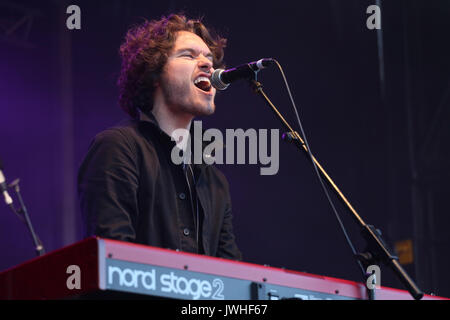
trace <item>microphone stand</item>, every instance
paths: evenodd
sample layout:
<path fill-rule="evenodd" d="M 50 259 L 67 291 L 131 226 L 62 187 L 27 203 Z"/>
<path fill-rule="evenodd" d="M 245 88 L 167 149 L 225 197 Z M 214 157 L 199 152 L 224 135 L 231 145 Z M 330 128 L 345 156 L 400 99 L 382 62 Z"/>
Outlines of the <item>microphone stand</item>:
<path fill-rule="evenodd" d="M 289 132 L 289 140 L 293 141 L 298 148 L 304 151 L 309 160 L 314 162 L 321 174 L 332 188 L 338 197 L 349 210 L 356 223 L 360 226 L 362 235 L 366 241 L 367 247 L 364 253 L 358 253 L 356 257 L 366 268 L 371 265 L 377 265 L 380 261 L 391 268 L 399 279 L 407 289 L 414 299 L 419 300 L 423 297 L 423 293 L 405 271 L 398 261 L 398 257 L 392 254 L 382 237 L 381 232 L 372 225 L 366 224 L 330 177 L 312 154 L 308 150 L 305 143 L 298 133 L 293 129 L 273 104 L 264 92 L 262 88 L 262 84 L 255 79 L 250 79 L 250 82 L 255 92 L 261 96 L 265 102 L 272 110 Z M 374 290 L 367 287 L 368 291 L 368 299 L 374 299 Z M 365 276 L 366 280 L 372 275 L 366 274 Z"/>
<path fill-rule="evenodd" d="M 14 189 L 20 204 L 20 208 L 16 211 L 13 205 L 11 205 L 11 209 L 21 218 L 23 218 L 17 214 L 19 213 L 23 214 L 24 220 L 24 222 L 26 225 L 31 234 L 35 247 L 35 249 L 37 256 L 41 256 L 45 254 L 45 249 L 35 232 L 28 214 L 28 212 L 20 192 L 19 181 L 19 178 L 12 182 L 9 186 L 9 187 L 14 188 Z"/>

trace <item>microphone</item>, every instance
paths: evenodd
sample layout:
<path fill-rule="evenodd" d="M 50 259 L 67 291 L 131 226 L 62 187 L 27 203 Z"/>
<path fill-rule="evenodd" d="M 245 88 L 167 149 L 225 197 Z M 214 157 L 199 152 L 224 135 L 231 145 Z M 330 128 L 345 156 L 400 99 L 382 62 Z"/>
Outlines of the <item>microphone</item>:
<path fill-rule="evenodd" d="M 250 78 L 254 76 L 256 72 L 269 66 L 274 63 L 274 59 L 270 58 L 265 58 L 257 61 L 252 62 L 235 67 L 227 70 L 221 69 L 217 69 L 212 73 L 211 80 L 211 85 L 218 90 L 224 90 L 228 88 L 229 84 L 237 80 L 242 79 L 246 79 Z"/>
<path fill-rule="evenodd" d="M 7 187 L 6 183 L 5 178 L 2 171 L 3 167 L 3 164 L 0 158 L 0 191 L 3 195 L 6 203 L 7 205 L 11 205 L 13 202 L 13 201 L 9 194 L 8 195 Z"/>

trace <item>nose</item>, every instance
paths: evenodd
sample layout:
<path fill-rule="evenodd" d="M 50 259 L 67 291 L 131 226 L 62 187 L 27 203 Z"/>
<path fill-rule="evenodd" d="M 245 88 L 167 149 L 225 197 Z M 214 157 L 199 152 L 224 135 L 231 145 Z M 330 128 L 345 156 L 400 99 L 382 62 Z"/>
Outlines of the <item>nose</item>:
<path fill-rule="evenodd" d="M 213 63 L 213 62 L 202 54 L 201 53 L 198 65 L 200 69 L 204 72 L 208 73 L 212 73 Z"/>

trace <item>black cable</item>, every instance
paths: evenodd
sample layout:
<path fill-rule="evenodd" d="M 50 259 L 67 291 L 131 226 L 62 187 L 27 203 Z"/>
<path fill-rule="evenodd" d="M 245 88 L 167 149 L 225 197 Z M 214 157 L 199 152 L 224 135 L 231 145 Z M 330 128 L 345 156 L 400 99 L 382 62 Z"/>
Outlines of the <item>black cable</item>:
<path fill-rule="evenodd" d="M 196 216 L 196 230 L 197 250 L 199 254 L 201 252 L 200 247 L 199 238 L 201 237 L 199 236 L 200 230 L 200 224 L 199 207 L 197 191 L 195 190 L 195 200 L 196 206 L 195 204 Z M 189 165 L 189 168 L 192 176 L 193 182 L 193 188 L 195 189 L 196 187 L 196 183 L 195 176 L 193 171 L 192 166 Z"/>
<path fill-rule="evenodd" d="M 290 99 L 296 116 L 299 127 L 307 149 L 307 152 L 313 165 L 316 174 L 322 188 L 333 211 L 340 227 L 352 252 L 354 257 L 356 257 L 356 251 L 354 246 L 348 235 L 344 225 L 338 212 L 337 211 L 335 206 L 331 199 L 330 195 L 325 185 L 315 162 L 308 142 L 300 119 L 297 108 L 290 90 L 289 85 L 283 70 L 281 66 L 278 61 L 274 59 L 275 62 L 278 67 L 283 79 Z M 365 277 L 366 272 L 363 267 L 361 262 L 358 259 L 357 262 L 361 269 L 364 277 Z"/>
<path fill-rule="evenodd" d="M 196 204 L 194 209 L 194 202 L 192 188 L 195 188 L 196 183 L 194 173 L 190 165 L 184 163 L 183 166 L 184 171 L 190 195 L 189 194 L 190 199 L 191 207 L 194 217 L 194 225 L 196 232 L 197 253 L 200 253 L 199 232 L 200 232 L 199 228 L 200 228 L 199 216 L 198 199 L 196 192 L 195 193 L 195 200 Z M 193 182 L 193 186 L 192 187 L 190 183 L 186 166 L 187 166 L 191 173 Z"/>

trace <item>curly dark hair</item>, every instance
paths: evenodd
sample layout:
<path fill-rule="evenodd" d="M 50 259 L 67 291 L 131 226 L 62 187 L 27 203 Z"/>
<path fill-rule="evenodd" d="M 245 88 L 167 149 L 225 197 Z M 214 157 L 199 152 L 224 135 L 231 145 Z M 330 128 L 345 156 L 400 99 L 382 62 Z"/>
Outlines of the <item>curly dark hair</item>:
<path fill-rule="evenodd" d="M 122 65 L 120 75 L 118 80 L 119 92 L 119 103 L 122 109 L 135 119 L 138 115 L 138 109 L 145 113 L 151 111 L 153 104 L 153 96 L 155 84 L 161 73 L 176 40 L 177 32 L 182 31 L 189 31 L 199 36 L 206 44 L 213 54 L 213 68 L 219 68 L 223 67 L 223 63 L 224 49 L 226 45 L 226 39 L 219 36 L 211 36 L 212 32 L 209 31 L 200 20 L 189 20 L 182 14 L 172 14 L 167 17 L 163 16 L 160 20 L 144 21 L 143 23 L 132 28 L 128 31 L 124 42 L 120 48 L 120 55 L 122 59 Z"/>

